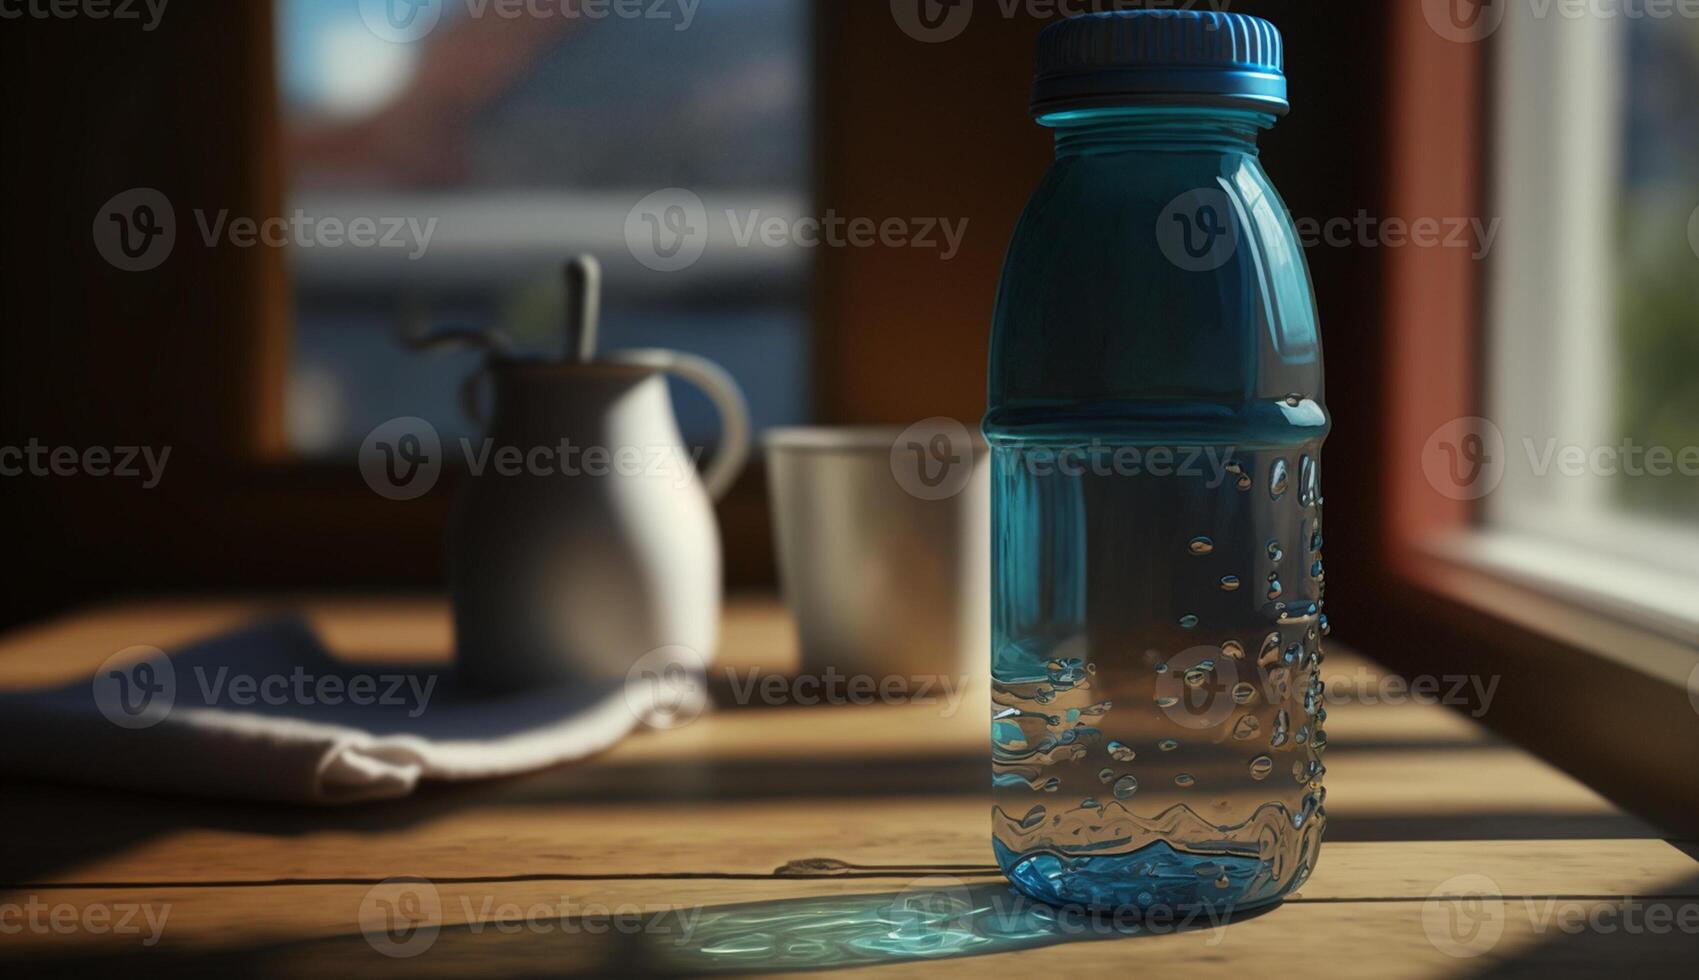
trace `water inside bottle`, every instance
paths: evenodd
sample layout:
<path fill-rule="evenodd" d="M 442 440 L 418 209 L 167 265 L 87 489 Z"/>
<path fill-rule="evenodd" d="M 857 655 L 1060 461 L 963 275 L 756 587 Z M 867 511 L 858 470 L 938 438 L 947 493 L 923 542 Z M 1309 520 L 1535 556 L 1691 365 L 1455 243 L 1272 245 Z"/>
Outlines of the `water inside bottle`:
<path fill-rule="evenodd" d="M 995 443 L 993 700 L 994 846 L 1004 873 L 1024 892 L 1046 902 L 1105 908 L 1246 908 L 1272 901 L 1301 884 L 1313 868 L 1325 824 L 1322 754 L 1326 741 L 1321 680 L 1324 578 L 1318 441 L 1271 447 L 1043 444 Z"/>

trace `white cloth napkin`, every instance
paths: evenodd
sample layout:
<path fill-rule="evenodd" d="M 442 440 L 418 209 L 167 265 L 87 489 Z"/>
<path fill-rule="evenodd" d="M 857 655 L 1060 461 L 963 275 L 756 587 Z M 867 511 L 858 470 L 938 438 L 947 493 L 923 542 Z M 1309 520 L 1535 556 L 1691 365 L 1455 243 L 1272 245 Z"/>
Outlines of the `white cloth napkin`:
<path fill-rule="evenodd" d="M 163 793 L 314 804 L 344 804 L 407 796 L 423 780 L 472 780 L 514 774 L 586 757 L 603 750 L 658 714 L 656 690 L 644 685 L 611 684 L 543 690 L 493 700 L 462 689 L 450 667 L 350 663 L 330 657 L 306 623 L 292 619 L 269 623 L 206 641 L 165 658 L 105 664 L 92 680 L 49 691 L 0 693 L 0 769 L 14 774 Z"/>

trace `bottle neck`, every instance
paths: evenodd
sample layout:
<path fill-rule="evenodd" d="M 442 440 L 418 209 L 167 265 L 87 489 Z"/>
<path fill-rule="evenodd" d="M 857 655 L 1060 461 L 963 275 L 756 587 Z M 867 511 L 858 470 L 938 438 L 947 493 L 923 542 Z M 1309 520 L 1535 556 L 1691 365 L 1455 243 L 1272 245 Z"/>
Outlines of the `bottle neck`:
<path fill-rule="evenodd" d="M 1273 127 L 1274 115 L 1245 109 L 1164 106 L 1097 108 L 1056 113 L 1040 117 L 1038 122 L 1055 130 L 1055 150 L 1057 158 L 1132 150 L 1147 152 L 1258 154 L 1257 139 L 1261 131 Z"/>

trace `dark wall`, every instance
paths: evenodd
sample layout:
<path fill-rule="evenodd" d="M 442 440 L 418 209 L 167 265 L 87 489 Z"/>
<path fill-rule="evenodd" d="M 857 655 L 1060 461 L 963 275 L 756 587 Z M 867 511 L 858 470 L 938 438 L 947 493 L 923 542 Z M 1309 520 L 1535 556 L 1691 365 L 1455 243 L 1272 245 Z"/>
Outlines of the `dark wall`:
<path fill-rule="evenodd" d="M 397 504 L 370 495 L 351 468 L 306 470 L 281 455 L 280 398 L 288 345 L 284 256 L 272 249 L 204 248 L 189 213 L 195 207 L 263 216 L 280 210 L 270 5 L 222 0 L 173 0 L 155 31 L 122 21 L 18 20 L 0 30 L 0 189 L 0 446 L 171 446 L 165 482 L 151 491 L 117 478 L 0 478 L 0 627 L 118 591 L 430 586 L 441 582 L 441 530 L 452 482 L 416 502 Z M 974 421 L 983 412 L 986 335 L 1004 243 L 1050 156 L 1049 136 L 1025 112 L 1033 42 L 1046 20 L 1002 17 L 1003 4 L 982 0 L 960 38 L 928 45 L 902 33 L 884 2 L 818 0 L 817 209 L 853 215 L 968 219 L 962 255 L 946 265 L 921 249 L 819 249 L 815 384 L 821 421 L 908 421 L 943 413 Z M 1345 218 L 1382 200 L 1385 17 L 1378 4 L 1234 4 L 1232 9 L 1271 17 L 1287 35 L 1294 110 L 1263 142 L 1265 162 L 1295 215 Z M 1378 409 L 1367 365 L 1375 353 L 1378 258 L 1372 250 L 1320 248 L 1309 255 L 1320 303 L 1336 426 L 1327 473 L 1331 528 L 1351 528 Z M 112 196 L 134 187 L 155 187 L 178 207 L 177 244 L 167 263 L 149 273 L 120 272 L 100 256 L 92 228 Z M 771 586 L 772 568 L 761 474 L 755 470 L 722 509 L 733 587 Z M 1330 558 L 1352 548 L 1348 535 L 1330 535 Z"/>

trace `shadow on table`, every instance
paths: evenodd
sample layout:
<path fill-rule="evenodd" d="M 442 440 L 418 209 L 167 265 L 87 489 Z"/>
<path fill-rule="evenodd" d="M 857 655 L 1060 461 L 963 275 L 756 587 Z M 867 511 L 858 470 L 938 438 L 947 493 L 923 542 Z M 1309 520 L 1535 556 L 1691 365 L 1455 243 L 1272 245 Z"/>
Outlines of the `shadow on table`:
<path fill-rule="evenodd" d="M 531 909 L 497 921 L 435 929 L 415 914 L 434 906 L 403 890 L 368 904 L 362 933 L 250 950 L 202 955 L 176 950 L 154 950 L 125 957 L 38 959 L 17 963 L 31 976 L 82 975 L 121 965 L 125 972 L 183 976 L 359 975 L 364 976 L 688 976 L 802 971 L 956 959 L 1077 942 L 1116 940 L 1214 930 L 1262 914 L 1273 906 L 1237 913 L 1225 911 L 1092 913 L 1081 908 L 1057 909 L 1025 899 L 1003 883 L 967 883 L 949 876 L 920 878 L 898 892 L 799 898 L 679 910 L 582 912 L 569 917 L 539 916 Z"/>

